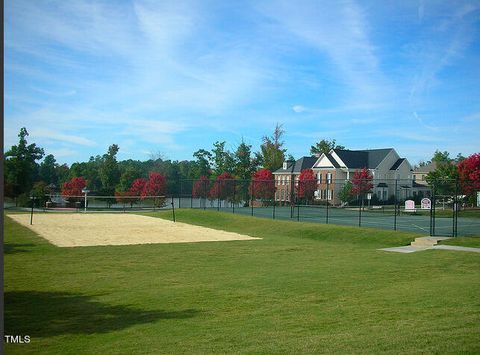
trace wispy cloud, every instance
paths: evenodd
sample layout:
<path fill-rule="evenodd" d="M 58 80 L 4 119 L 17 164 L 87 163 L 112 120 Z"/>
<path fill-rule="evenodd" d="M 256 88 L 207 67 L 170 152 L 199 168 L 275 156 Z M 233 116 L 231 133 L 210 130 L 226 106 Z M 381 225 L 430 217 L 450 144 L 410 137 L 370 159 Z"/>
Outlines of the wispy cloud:
<path fill-rule="evenodd" d="M 285 122 L 288 148 L 299 155 L 318 139 L 327 136 L 347 146 L 362 148 L 367 144 L 390 145 L 391 140 L 420 147 L 419 129 L 430 133 L 432 144 L 448 137 L 447 133 L 463 134 L 465 142 L 477 142 L 471 130 L 465 130 L 465 123 L 477 124 L 475 112 L 479 112 L 476 68 L 478 52 L 472 45 L 478 38 L 478 4 L 466 1 L 435 3 L 421 1 L 392 6 L 381 3 L 374 7 L 352 0 L 337 2 L 306 0 L 296 3 L 285 0 L 237 3 L 219 2 L 133 0 L 114 4 L 105 0 L 83 1 L 39 1 L 18 0 L 6 3 L 5 30 L 5 146 L 15 143 L 19 128 L 26 125 L 33 140 L 70 160 L 102 153 L 109 144 L 122 142 L 121 155 L 127 157 L 159 150 L 172 157 L 190 158 L 193 151 L 201 147 L 208 148 L 215 140 L 226 140 L 229 145 L 245 136 L 257 150 L 262 136 L 271 132 L 276 122 Z M 385 135 L 389 140 L 375 134 L 375 128 L 396 132 L 401 127 L 406 132 L 414 132 L 411 138 Z"/>
<path fill-rule="evenodd" d="M 346 1 L 333 3 L 329 2 L 309 1 L 303 2 L 302 6 L 286 1 L 277 1 L 269 4 L 260 6 L 261 11 L 267 16 L 275 20 L 281 28 L 295 36 L 308 45 L 327 55 L 340 77 L 350 96 L 349 101 L 358 102 L 378 102 L 385 98 L 389 90 L 389 85 L 380 68 L 379 58 L 376 53 L 376 49 L 369 37 L 369 29 L 366 12 L 354 1 Z"/>

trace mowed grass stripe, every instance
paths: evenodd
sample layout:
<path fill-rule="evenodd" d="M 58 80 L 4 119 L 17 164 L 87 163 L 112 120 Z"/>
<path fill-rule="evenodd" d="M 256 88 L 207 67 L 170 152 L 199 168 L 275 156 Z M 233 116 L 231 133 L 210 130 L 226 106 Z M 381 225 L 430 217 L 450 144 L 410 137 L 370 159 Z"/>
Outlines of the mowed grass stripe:
<path fill-rule="evenodd" d="M 401 353 L 436 352 L 479 352 L 480 318 L 480 259 L 477 254 L 442 251 L 402 254 L 380 252 L 377 248 L 409 244 L 417 235 L 387 231 L 269 220 L 214 212 L 179 210 L 176 215 L 180 221 L 264 238 L 253 243 L 238 241 L 233 242 L 58 248 L 47 243 L 28 230 L 5 218 L 5 296 L 6 334 L 28 334 L 33 338 L 29 345 L 7 345 L 7 353 L 130 353 L 221 353 L 364 352 L 368 353 L 389 352 Z M 170 218 L 170 213 L 158 213 L 151 216 Z"/>

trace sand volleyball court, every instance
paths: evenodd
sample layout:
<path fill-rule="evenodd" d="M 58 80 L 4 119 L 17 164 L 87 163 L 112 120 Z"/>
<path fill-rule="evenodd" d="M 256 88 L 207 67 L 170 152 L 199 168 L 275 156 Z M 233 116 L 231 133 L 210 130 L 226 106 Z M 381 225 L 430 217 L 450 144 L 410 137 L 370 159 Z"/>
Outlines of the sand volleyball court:
<path fill-rule="evenodd" d="M 181 243 L 215 241 L 252 240 L 261 239 L 235 233 L 170 221 L 159 218 L 123 213 L 100 213 L 92 214 L 74 213 L 68 214 L 43 213 L 33 215 L 33 225 L 29 225 L 30 221 L 30 214 L 12 214 L 8 216 L 13 220 L 29 228 L 53 244 L 60 247 L 142 244 L 161 243 Z"/>

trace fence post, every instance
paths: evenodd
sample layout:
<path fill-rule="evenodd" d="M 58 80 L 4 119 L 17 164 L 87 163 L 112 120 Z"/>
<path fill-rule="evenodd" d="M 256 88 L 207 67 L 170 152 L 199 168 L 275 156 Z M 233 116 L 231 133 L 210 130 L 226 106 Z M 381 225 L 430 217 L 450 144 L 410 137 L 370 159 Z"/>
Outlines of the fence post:
<path fill-rule="evenodd" d="M 298 202 L 298 197 L 296 197 L 295 204 L 296 202 L 297 210 L 297 221 L 299 221 L 300 209 L 300 204 Z"/>
<path fill-rule="evenodd" d="M 329 189 L 329 181 L 327 178 L 327 185 L 326 183 L 327 188 L 326 205 L 326 224 L 328 224 L 329 220 L 328 222 L 329 216 L 329 201 L 328 197 L 329 191 L 328 193 Z"/>
<path fill-rule="evenodd" d="M 358 218 L 359 218 L 358 222 L 358 226 L 361 227 L 361 216 L 362 204 L 362 200 L 360 198 L 361 194 L 359 192 L 359 199 L 358 203 L 359 207 L 359 214 Z"/>
<path fill-rule="evenodd" d="M 207 182 L 205 181 L 203 182 L 204 188 L 204 192 L 203 196 L 205 197 L 203 197 L 204 203 L 204 210 L 206 210 L 207 198 Z"/>
<path fill-rule="evenodd" d="M 434 182 L 433 186 L 432 195 L 432 226 L 431 224 L 432 232 L 432 236 L 435 236 L 436 231 L 435 233 L 436 215 L 436 187 Z"/>
<path fill-rule="evenodd" d="M 251 183 L 252 184 L 250 194 L 250 198 L 251 212 L 251 216 L 255 215 L 254 214 L 253 205 L 253 200 L 255 184 L 255 180 L 252 180 Z"/>
<path fill-rule="evenodd" d="M 452 235 L 453 237 L 457 237 L 457 230 L 458 210 L 458 176 L 455 180 L 455 193 L 453 205 L 453 231 Z"/>
<path fill-rule="evenodd" d="M 294 213 L 296 202 L 296 196 L 294 188 L 295 181 L 294 180 L 295 178 L 292 174 L 291 179 L 291 181 L 289 189 L 291 190 L 288 191 L 290 198 L 291 214 L 291 218 L 294 218 Z"/>
<path fill-rule="evenodd" d="M 273 219 L 275 219 L 275 207 L 276 203 L 275 196 L 274 194 L 273 203 Z"/>
<path fill-rule="evenodd" d="M 237 181 L 233 180 L 233 193 L 232 210 L 233 215 L 235 212 L 235 205 L 236 189 L 236 182 Z"/>
<path fill-rule="evenodd" d="M 395 179 L 395 183 L 394 198 L 394 229 L 396 232 L 397 228 L 397 207 L 398 203 L 397 199 L 398 189 L 398 179 L 399 178 Z"/>

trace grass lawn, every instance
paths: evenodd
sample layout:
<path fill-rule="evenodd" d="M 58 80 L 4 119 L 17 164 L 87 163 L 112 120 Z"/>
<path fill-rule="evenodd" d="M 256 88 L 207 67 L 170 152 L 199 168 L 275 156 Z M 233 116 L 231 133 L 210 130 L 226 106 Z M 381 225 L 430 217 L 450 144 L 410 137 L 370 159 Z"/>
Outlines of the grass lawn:
<path fill-rule="evenodd" d="M 384 353 L 480 353 L 480 254 L 433 249 L 411 254 L 386 253 L 375 249 L 409 244 L 417 235 L 383 230 L 282 221 L 198 210 L 177 210 L 179 221 L 262 237 L 262 240 L 125 246 L 62 248 L 53 246 L 7 217 L 5 223 L 5 334 L 31 336 L 30 344 L 5 345 L 7 353 L 117 354 L 176 353 Z M 170 212 L 158 212 L 151 216 L 170 218 Z"/>

